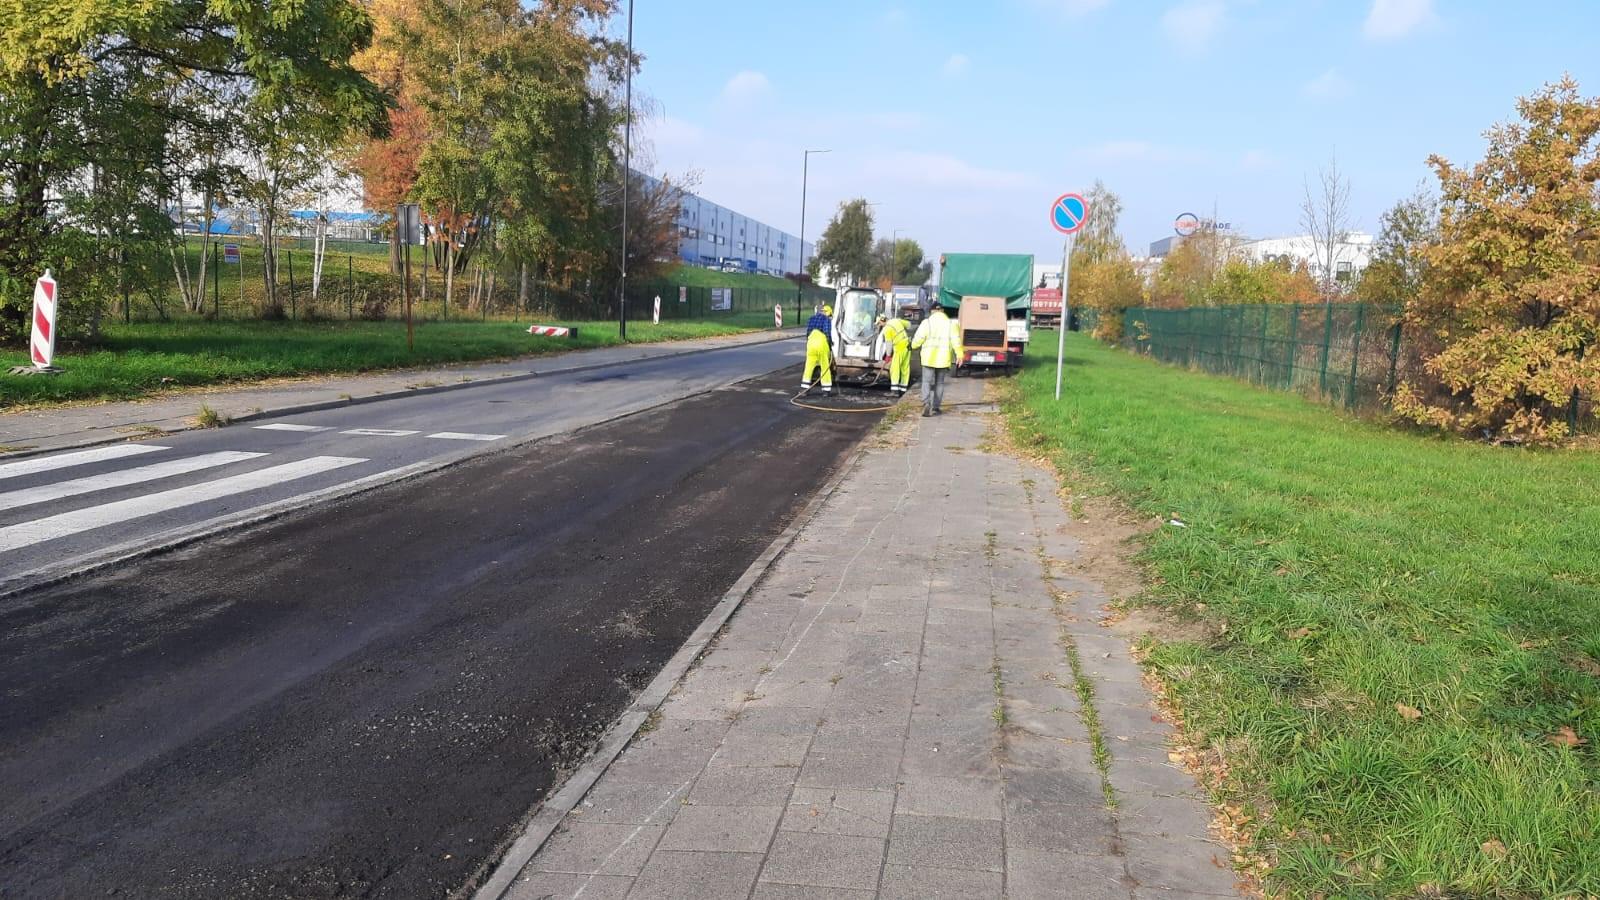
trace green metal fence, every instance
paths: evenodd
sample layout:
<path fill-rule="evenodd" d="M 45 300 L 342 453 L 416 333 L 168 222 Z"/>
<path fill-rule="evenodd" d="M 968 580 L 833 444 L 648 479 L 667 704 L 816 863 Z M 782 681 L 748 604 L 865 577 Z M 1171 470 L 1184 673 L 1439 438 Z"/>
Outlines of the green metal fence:
<path fill-rule="evenodd" d="M 616 285 L 558 286 L 530 278 L 526 289 L 514 265 L 475 267 L 455 275 L 452 298 L 445 298 L 445 280 L 436 260 L 429 266 L 425 248 L 412 247 L 411 295 L 414 318 L 420 321 L 485 318 L 509 319 L 608 320 L 619 317 Z M 275 283 L 282 314 L 289 319 L 400 319 L 404 314 L 402 277 L 389 273 L 388 245 L 350 245 L 361 252 L 335 252 L 331 247 L 324 256 L 320 280 L 313 288 L 313 253 L 290 239 L 280 245 Z M 177 294 L 176 280 L 171 273 L 153 290 L 128 292 L 110 313 L 126 321 L 161 321 L 198 315 L 221 319 L 260 319 L 267 294 L 261 247 L 248 241 L 237 242 L 238 254 L 226 255 L 223 248 L 233 241 L 195 238 L 182 249 L 190 276 L 205 299 L 201 310 L 187 312 Z M 661 296 L 661 318 L 732 320 L 749 325 L 772 322 L 774 305 L 784 308 L 784 325 L 794 325 L 808 315 L 813 304 L 833 300 L 833 290 L 816 288 L 687 287 L 663 281 L 632 281 L 628 288 L 628 319 L 649 321 L 654 313 L 654 297 Z M 202 255 L 207 259 L 204 285 L 198 279 Z"/>
<path fill-rule="evenodd" d="M 1123 344 L 1162 361 L 1242 378 L 1271 388 L 1309 393 L 1349 408 L 1384 403 L 1397 383 L 1418 364 L 1405 350 L 1398 310 L 1374 304 L 1261 304 L 1175 309 L 1133 308 L 1125 311 Z"/>

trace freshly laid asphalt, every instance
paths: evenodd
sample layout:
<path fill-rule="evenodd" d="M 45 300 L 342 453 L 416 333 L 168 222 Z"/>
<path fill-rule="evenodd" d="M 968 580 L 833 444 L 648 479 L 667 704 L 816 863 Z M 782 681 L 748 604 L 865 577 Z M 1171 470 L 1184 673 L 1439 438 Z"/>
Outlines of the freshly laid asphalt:
<path fill-rule="evenodd" d="M 878 418 L 810 413 L 789 405 L 791 372 L 733 385 L 723 366 L 763 372 L 788 361 L 786 345 L 713 353 L 712 372 L 663 362 L 575 376 L 563 412 L 541 412 L 538 381 L 364 407 L 359 426 L 515 433 L 522 424 L 562 434 L 516 448 L 494 451 L 433 475 L 394 484 L 133 564 L 0 601 L 0 896 L 440 897 L 468 888 L 535 804 L 573 765 Z M 673 381 L 695 378 L 700 390 L 680 403 L 573 432 L 587 418 L 631 405 L 627 383 Z M 229 429 L 179 437 L 186 451 L 215 450 L 243 433 Z M 296 447 L 296 451 L 361 455 L 381 467 L 408 459 L 348 451 L 341 437 L 338 446 Z M 250 439 L 335 441 L 331 432 L 291 436 L 258 431 Z"/>
<path fill-rule="evenodd" d="M 147 441 L 0 463 L 0 593 L 37 580 L 36 575 L 75 567 L 78 562 L 177 529 L 341 486 L 476 448 L 489 449 L 530 437 L 555 435 L 782 368 L 798 370 L 803 348 L 797 340 L 723 348 L 675 358 L 638 360 L 595 370 L 560 372 L 516 382 L 491 382 L 451 392 L 400 396 L 380 402 L 283 416 L 221 428 L 160 435 Z M 78 493 L 63 490 L 82 479 L 116 478 L 126 470 L 186 461 L 221 453 L 234 455 L 227 464 Z M 266 483 L 222 496 L 204 495 L 214 482 L 263 472 Z M 135 456 L 51 468 L 78 454 L 142 448 L 156 448 Z M 24 490 L 47 495 L 46 501 L 12 505 Z M 136 518 L 125 512 L 129 502 L 152 497 Z M 15 466 L 27 467 L 25 474 L 12 474 Z M 445 434 L 486 440 L 448 439 Z"/>

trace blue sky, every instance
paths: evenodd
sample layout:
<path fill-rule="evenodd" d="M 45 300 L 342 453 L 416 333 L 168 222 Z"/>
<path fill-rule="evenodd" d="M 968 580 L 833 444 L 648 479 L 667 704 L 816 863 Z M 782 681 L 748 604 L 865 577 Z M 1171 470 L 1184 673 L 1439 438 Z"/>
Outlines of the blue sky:
<path fill-rule="evenodd" d="M 703 3 L 691 0 L 636 0 L 635 41 L 646 60 L 634 88 L 653 102 L 653 114 L 637 128 L 658 173 L 699 172 L 702 195 L 791 232 L 799 228 L 802 147 L 832 149 L 812 158 L 806 237 L 815 238 L 841 200 L 859 196 L 874 201 L 880 235 L 898 227 L 931 253 L 961 251 L 1061 252 L 1046 215 L 1055 195 L 1103 180 L 1125 201 L 1120 231 L 1136 254 L 1168 234 L 1179 212 L 1211 213 L 1253 237 L 1294 233 L 1304 181 L 1335 153 L 1352 186 L 1354 226 L 1375 232 L 1381 212 L 1430 176 L 1424 160 L 1433 152 L 1461 162 L 1480 157 L 1485 129 L 1514 115 L 1514 100 L 1569 72 L 1588 95 L 1600 95 L 1600 2 L 1524 0 L 954 0 L 930 2 L 883 0 Z"/>

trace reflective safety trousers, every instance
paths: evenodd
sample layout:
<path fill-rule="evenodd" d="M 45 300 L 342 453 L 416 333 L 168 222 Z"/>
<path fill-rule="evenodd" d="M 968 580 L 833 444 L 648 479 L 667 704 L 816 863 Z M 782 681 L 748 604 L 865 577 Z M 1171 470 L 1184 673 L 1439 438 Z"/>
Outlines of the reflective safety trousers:
<path fill-rule="evenodd" d="M 888 321 L 883 328 L 882 335 L 891 352 L 889 369 L 891 382 L 891 386 L 904 387 L 909 386 L 910 364 L 911 357 L 909 323 L 897 317 Z"/>
<path fill-rule="evenodd" d="M 821 371 L 820 379 L 823 387 L 831 387 L 833 383 L 831 356 L 831 346 L 826 336 L 820 331 L 813 331 L 807 336 L 805 367 L 802 374 L 802 388 L 810 387 L 813 370 L 820 367 Z"/>

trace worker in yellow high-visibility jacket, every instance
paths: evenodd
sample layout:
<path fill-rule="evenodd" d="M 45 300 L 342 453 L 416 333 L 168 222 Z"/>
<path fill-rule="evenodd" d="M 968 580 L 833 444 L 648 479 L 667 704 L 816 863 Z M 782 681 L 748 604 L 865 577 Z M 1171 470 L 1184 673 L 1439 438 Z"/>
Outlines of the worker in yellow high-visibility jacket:
<path fill-rule="evenodd" d="M 833 307 L 825 305 L 809 319 L 806 328 L 806 355 L 801 386 L 803 391 L 811 389 L 813 370 L 819 368 L 823 395 L 831 394 L 833 383 L 831 333 Z"/>
<path fill-rule="evenodd" d="M 924 417 L 940 415 L 945 385 L 953 368 L 963 362 L 964 350 L 959 326 L 950 320 L 941 304 L 936 303 L 928 316 L 918 327 L 911 343 L 912 349 L 920 349 L 921 377 L 921 394 Z"/>
<path fill-rule="evenodd" d="M 903 396 L 909 385 L 911 344 L 910 323 L 897 315 L 891 318 L 881 315 L 877 319 L 886 347 L 890 351 L 889 360 L 889 369 L 891 384 L 891 393 L 897 397 Z"/>

